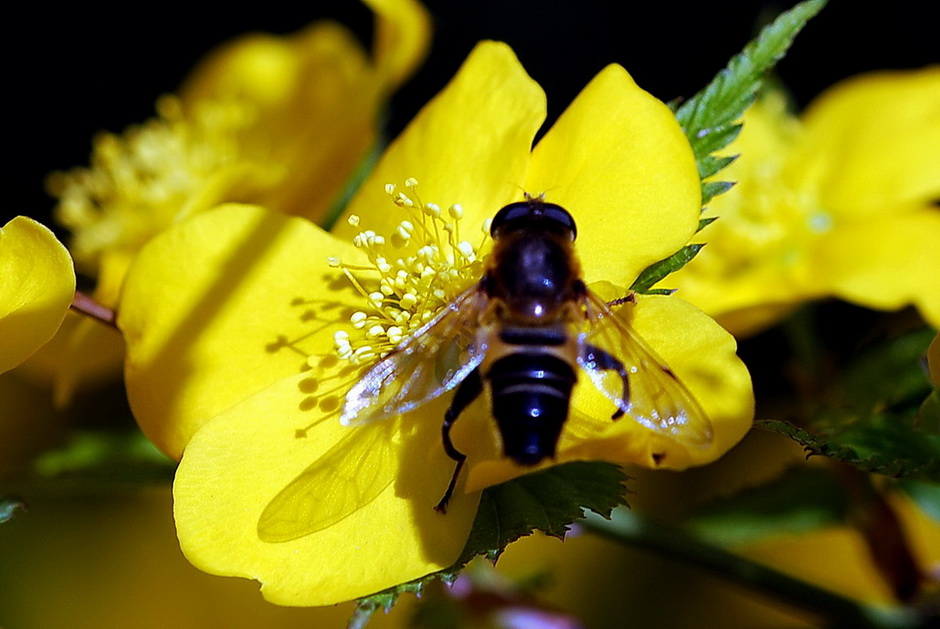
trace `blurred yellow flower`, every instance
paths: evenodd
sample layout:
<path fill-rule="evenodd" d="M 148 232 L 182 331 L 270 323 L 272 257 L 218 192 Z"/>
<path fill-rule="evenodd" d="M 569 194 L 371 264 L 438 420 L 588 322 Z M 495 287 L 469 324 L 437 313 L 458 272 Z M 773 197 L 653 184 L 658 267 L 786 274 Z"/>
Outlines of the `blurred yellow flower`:
<path fill-rule="evenodd" d="M 520 198 L 522 190 L 544 192 L 576 216 L 584 279 L 620 296 L 644 268 L 681 248 L 697 229 L 701 190 L 692 151 L 668 107 L 640 89 L 620 66 L 609 66 L 595 77 L 533 150 L 532 142 L 545 117 L 545 96 L 505 44 L 486 42 L 476 48 L 451 83 L 419 115 L 387 151 L 347 208 L 346 218 L 329 234 L 307 221 L 252 206 L 224 206 L 178 224 L 145 247 L 128 274 L 118 318 L 128 344 L 126 378 L 131 405 L 142 428 L 161 449 L 182 459 L 174 487 L 177 528 L 184 552 L 195 565 L 211 573 L 258 579 L 268 600 L 286 605 L 326 605 L 369 594 L 450 566 L 464 547 L 482 489 L 529 471 L 504 460 L 489 411 L 471 406 L 453 432 L 454 443 L 470 458 L 445 515 L 433 511 L 454 469 L 440 442 L 446 396 L 397 418 L 351 428 L 338 421 L 344 395 L 363 368 L 345 358 L 366 346 L 365 339 L 392 345 L 429 314 L 478 279 L 487 241 L 479 229 L 501 207 Z M 732 447 L 749 428 L 754 405 L 748 373 L 735 354 L 735 340 L 699 310 L 673 297 L 649 296 L 628 309 L 631 324 L 689 387 L 711 420 L 714 435 L 708 447 L 688 448 L 630 421 L 610 422 L 610 412 L 579 386 L 571 403 L 584 416 L 605 417 L 604 422 L 571 421 L 559 444 L 556 462 L 586 458 L 676 468 L 710 462 Z M 317 492 L 302 492 L 271 519 L 265 511 L 277 494 L 316 470 Z M 358 325 L 387 299 L 408 316 L 394 323 Z"/>
<path fill-rule="evenodd" d="M 897 603 L 897 598 L 888 579 L 873 559 L 870 548 L 857 526 L 841 525 L 824 528 L 806 533 L 775 537 L 739 546 L 736 550 L 749 557 L 818 586 L 864 602 L 888 604 Z M 924 584 L 926 592 L 937 593 L 937 570 L 940 565 L 940 527 L 937 520 L 900 492 L 891 492 L 886 495 L 887 503 L 896 516 L 913 557 L 928 582 Z"/>
<path fill-rule="evenodd" d="M 292 36 L 249 35 L 222 46 L 200 62 L 176 95 L 162 97 L 157 104 L 157 117 L 120 135 L 102 133 L 95 141 L 90 167 L 50 176 L 48 188 L 59 199 L 55 218 L 72 231 L 70 249 L 80 272 L 97 280 L 94 299 L 110 308 L 116 304 L 127 266 L 141 247 L 156 234 L 188 216 L 227 201 L 261 203 L 272 210 L 323 222 L 377 142 L 380 111 L 392 91 L 410 75 L 424 56 L 429 40 L 429 18 L 416 0 L 364 0 L 376 13 L 374 54 L 370 56 L 346 27 L 329 21 L 317 22 Z M 120 343 L 115 335 L 91 321 L 76 322 L 61 356 L 57 396 L 63 402 L 77 382 L 101 367 L 83 369 L 88 357 Z M 119 362 L 105 372 L 118 373 Z"/>
<path fill-rule="evenodd" d="M 745 113 L 743 131 L 728 151 L 742 156 L 719 176 L 738 183 L 732 190 L 711 202 L 707 215 L 721 217 L 702 231 L 701 238 L 708 244 L 690 264 L 664 282 L 703 309 L 736 334 L 750 334 L 775 321 L 804 300 L 833 296 L 870 308 L 892 310 L 913 304 L 933 327 L 940 327 L 940 292 L 935 288 L 940 271 L 940 217 L 936 205 L 940 192 L 940 66 L 917 71 L 872 73 L 841 83 L 820 96 L 799 119 L 788 114 L 779 95 L 771 93 Z"/>
<path fill-rule="evenodd" d="M 0 229 L 0 373 L 6 372 L 26 360 L 55 334 L 67 313 L 75 292 L 75 273 L 69 253 L 49 229 L 29 218 L 20 216 L 13 219 Z"/>

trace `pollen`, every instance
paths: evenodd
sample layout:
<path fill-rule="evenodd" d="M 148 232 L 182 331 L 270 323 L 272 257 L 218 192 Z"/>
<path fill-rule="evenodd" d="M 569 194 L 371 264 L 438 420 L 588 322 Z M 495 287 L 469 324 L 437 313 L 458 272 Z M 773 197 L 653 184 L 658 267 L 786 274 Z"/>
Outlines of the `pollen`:
<path fill-rule="evenodd" d="M 486 248 L 490 246 L 488 225 L 482 224 L 477 243 L 461 237 L 461 232 L 466 231 L 464 207 L 455 203 L 442 210 L 442 205 L 420 199 L 417 180 L 409 177 L 402 186 L 387 184 L 384 190 L 402 218 L 387 236 L 365 228 L 355 236 L 352 243 L 368 255 L 369 265 L 352 266 L 334 258 L 329 259 L 331 266 L 340 268 L 363 298 L 363 307 L 349 318 L 350 328 L 334 335 L 335 355 L 357 364 L 366 364 L 384 356 L 434 317 L 447 304 L 481 277 Z M 357 216 L 349 218 L 349 224 L 358 227 L 362 219 Z"/>
<path fill-rule="evenodd" d="M 49 192 L 58 199 L 55 218 L 72 231 L 71 253 L 82 270 L 93 274 L 97 272 L 102 254 L 113 249 L 136 249 L 155 234 L 169 226 L 192 207 L 192 201 L 205 195 L 208 182 L 219 182 L 223 172 L 243 160 L 240 133 L 253 122 L 254 115 L 248 106 L 241 102 L 204 101 L 187 110 L 176 97 L 166 96 L 158 100 L 156 117 L 139 126 L 132 127 L 123 134 L 101 133 L 94 141 L 90 167 L 55 173 L 46 181 Z"/>

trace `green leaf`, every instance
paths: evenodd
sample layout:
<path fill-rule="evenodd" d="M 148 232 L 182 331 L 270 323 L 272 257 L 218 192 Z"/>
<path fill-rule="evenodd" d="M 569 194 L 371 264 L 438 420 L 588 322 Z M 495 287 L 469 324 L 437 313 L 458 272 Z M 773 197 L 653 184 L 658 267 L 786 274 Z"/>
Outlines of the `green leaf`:
<path fill-rule="evenodd" d="M 631 286 L 631 290 L 642 294 L 663 293 L 662 289 L 651 289 L 651 287 L 673 272 L 681 268 L 695 257 L 704 245 L 700 244 L 692 244 L 686 246 L 667 258 L 651 265 L 644 270 Z M 668 293 L 672 291 L 664 291 Z"/>
<path fill-rule="evenodd" d="M 479 554 L 494 561 L 508 544 L 537 530 L 561 539 L 569 529 L 569 525 L 585 516 L 585 508 L 606 517 L 613 508 L 623 503 L 624 483 L 627 478 L 617 465 L 601 462 L 572 462 L 564 465 L 555 466 L 537 474 L 526 475 L 487 490 L 483 495 L 474 525 L 461 559 L 465 563 Z"/>
<path fill-rule="evenodd" d="M 693 151 L 702 185 L 702 205 L 706 205 L 715 197 L 731 189 L 734 183 L 726 181 L 707 181 L 735 160 L 737 156 L 719 156 L 714 154 L 725 148 L 737 137 L 741 128 L 740 119 L 745 111 L 753 102 L 764 81 L 766 74 L 784 55 L 796 36 L 809 20 L 821 10 L 827 0 L 809 0 L 780 15 L 774 22 L 764 28 L 756 39 L 748 44 L 741 53 L 732 58 L 724 69 L 716 75 L 709 85 L 678 107 L 675 114 L 686 135 Z M 669 294 L 667 290 L 649 290 L 654 284 L 690 261 L 698 250 L 691 251 L 686 247 L 664 260 L 658 262 L 642 272 L 632 288 L 641 293 Z"/>
<path fill-rule="evenodd" d="M 809 468 L 800 466 L 789 469 L 772 482 L 743 491 L 700 508 L 685 522 L 685 529 L 705 540 L 724 546 L 754 541 L 773 536 L 804 533 L 822 527 L 845 522 L 848 506 L 842 486 L 829 470 L 821 468 Z"/>
<path fill-rule="evenodd" d="M 934 434 L 940 434 L 940 389 L 934 389 L 920 407 L 917 417 L 917 424 L 921 429 Z"/>
<path fill-rule="evenodd" d="M 709 217 L 700 219 L 699 224 L 697 231 L 700 231 L 713 222 L 718 219 L 716 217 Z"/>
<path fill-rule="evenodd" d="M 756 422 L 760 427 L 785 436 L 803 445 L 809 455 L 825 456 L 851 465 L 863 471 L 901 478 L 940 481 L 940 409 L 934 406 L 932 390 L 921 360 L 936 332 L 929 329 L 918 329 L 884 341 L 853 358 L 842 368 L 836 381 L 821 390 L 816 409 L 801 419 L 799 426 L 787 422 L 768 420 Z M 810 351 L 817 351 L 820 341 L 807 336 L 801 343 Z"/>
<path fill-rule="evenodd" d="M 909 478 L 940 482 L 940 436 L 927 433 L 896 417 L 881 415 L 861 418 L 839 432 L 830 434 L 818 434 L 784 421 L 776 420 L 756 420 L 755 426 L 787 437 L 804 446 L 808 456 L 823 456 L 849 464 L 862 471 L 876 473 L 892 477 Z"/>
<path fill-rule="evenodd" d="M 35 471 L 40 477 L 54 478 L 58 481 L 65 479 L 78 482 L 146 482 L 171 480 L 177 464 L 163 454 L 141 433 L 137 430 L 125 432 L 95 431 L 82 431 L 74 433 L 62 448 L 44 453 L 34 464 Z"/>
<path fill-rule="evenodd" d="M 763 83 L 765 74 L 782 58 L 796 36 L 809 20 L 819 12 L 825 4 L 825 0 L 811 0 L 799 4 L 783 14 L 762 30 L 757 39 L 749 43 L 740 54 L 733 57 L 725 69 L 718 73 L 709 85 L 678 108 L 676 115 L 692 147 L 703 179 L 716 173 L 729 163 L 728 159 L 716 161 L 708 157 L 728 145 L 736 136 L 740 128 L 738 121 L 754 100 Z"/>
<path fill-rule="evenodd" d="M 908 402 L 920 403 L 930 391 L 929 381 L 920 361 L 937 332 L 931 329 L 924 328 L 900 336 L 874 348 L 855 359 L 842 372 L 838 386 L 845 403 L 853 408 L 864 410 L 896 406 Z"/>
<path fill-rule="evenodd" d="M 707 205 L 713 198 L 728 191 L 734 186 L 734 182 L 722 181 L 708 181 L 702 183 L 702 202 L 703 206 Z M 702 219 L 705 220 L 714 221 L 718 217 L 712 217 L 709 219 Z M 699 226 L 698 232 L 702 229 L 702 225 Z"/>
<path fill-rule="evenodd" d="M 389 610 L 402 593 L 409 592 L 420 595 L 429 582 L 440 580 L 449 583 L 454 581 L 468 562 L 479 555 L 494 562 L 509 543 L 538 530 L 561 539 L 572 523 L 585 517 L 587 510 L 607 518 L 615 507 L 624 504 L 625 482 L 629 479 L 618 466 L 609 463 L 577 461 L 555 466 L 540 472 L 526 475 L 485 490 L 466 546 L 454 565 L 446 569 L 358 600 L 356 611 L 348 626 L 355 629 L 363 627 L 371 615 L 380 609 Z"/>

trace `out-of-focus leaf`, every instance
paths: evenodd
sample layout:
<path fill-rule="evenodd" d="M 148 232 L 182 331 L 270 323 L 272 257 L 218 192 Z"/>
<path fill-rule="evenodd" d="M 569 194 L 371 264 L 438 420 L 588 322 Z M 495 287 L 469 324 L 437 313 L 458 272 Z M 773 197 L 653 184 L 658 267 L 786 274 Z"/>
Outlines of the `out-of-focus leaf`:
<path fill-rule="evenodd" d="M 918 427 L 927 432 L 933 434 L 940 434 L 940 390 L 934 389 L 921 406 L 918 412 L 917 419 L 917 423 Z"/>
<path fill-rule="evenodd" d="M 860 470 L 895 477 L 940 481 L 940 420 L 937 407 L 930 402 L 931 387 L 922 364 L 922 357 L 935 334 L 932 330 L 922 329 L 899 336 L 870 349 L 845 366 L 836 382 L 825 391 L 819 408 L 799 425 L 777 420 L 756 421 L 757 426 L 788 437 L 804 446 L 808 454 L 828 457 L 851 465 Z"/>
<path fill-rule="evenodd" d="M 724 546 L 749 542 L 778 535 L 803 533 L 819 528 L 844 522 L 848 506 L 841 486 L 828 470 L 820 468 L 794 467 L 772 482 L 740 492 L 730 497 L 711 503 L 696 511 L 685 523 L 685 528 L 705 540 Z"/>
<path fill-rule="evenodd" d="M 925 328 L 901 336 L 871 350 L 853 361 L 842 373 L 839 385 L 844 401 L 851 407 L 863 410 L 887 407 L 911 400 L 921 401 L 930 389 L 930 385 L 921 363 L 921 359 L 935 335 L 935 331 Z"/>
<path fill-rule="evenodd" d="M 34 464 L 35 471 L 41 477 L 63 479 L 74 481 L 139 482 L 168 481 L 172 479 L 176 463 L 163 454 L 138 431 L 120 432 L 88 431 L 75 433 L 65 445 L 42 455 Z"/>

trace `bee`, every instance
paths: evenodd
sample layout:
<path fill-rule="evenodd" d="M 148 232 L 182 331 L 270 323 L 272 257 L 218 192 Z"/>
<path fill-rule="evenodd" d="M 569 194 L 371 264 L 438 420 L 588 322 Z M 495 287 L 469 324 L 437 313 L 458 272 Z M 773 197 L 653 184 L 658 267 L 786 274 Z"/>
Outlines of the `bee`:
<path fill-rule="evenodd" d="M 490 225 L 493 247 L 481 279 L 376 364 L 347 392 L 341 420 L 345 424 L 360 424 L 402 415 L 452 390 L 453 396 L 442 422 L 442 448 L 455 464 L 453 474 L 435 510 L 445 512 L 467 458 L 453 443 L 450 432 L 463 411 L 487 390 L 505 456 L 522 466 L 531 467 L 554 455 L 570 410 L 570 399 L 581 372 L 612 403 L 611 422 L 626 416 L 651 430 L 686 445 L 707 446 L 713 437 L 709 421 L 691 393 L 655 353 L 609 305 L 586 286 L 575 251 L 577 229 L 572 215 L 560 206 L 526 194 L 525 201 L 511 203 L 497 212 Z M 298 506 L 315 485 L 324 480 L 331 459 L 350 455 L 350 449 L 342 441 L 284 489 L 265 510 L 258 528 L 264 538 L 274 541 L 298 537 L 347 516 L 343 498 L 330 514 L 318 514 L 315 522 L 297 522 L 311 511 Z M 372 479 L 339 479 L 375 493 L 389 484 L 392 478 Z M 358 456 L 382 450 L 378 435 L 361 441 L 355 448 Z M 382 475 L 381 465 L 370 465 L 368 473 Z M 616 303 L 632 301 L 632 294 Z"/>

